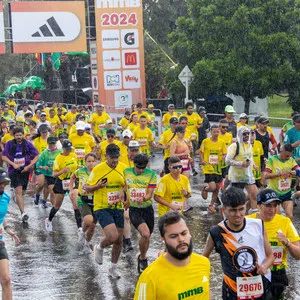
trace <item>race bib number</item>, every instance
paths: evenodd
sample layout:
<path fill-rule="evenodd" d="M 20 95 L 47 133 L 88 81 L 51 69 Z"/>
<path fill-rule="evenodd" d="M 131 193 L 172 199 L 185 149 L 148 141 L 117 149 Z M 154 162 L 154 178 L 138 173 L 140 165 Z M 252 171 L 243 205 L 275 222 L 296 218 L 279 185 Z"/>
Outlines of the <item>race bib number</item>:
<path fill-rule="evenodd" d="M 85 150 L 83 149 L 75 149 L 75 151 L 74 151 L 78 159 L 83 159 L 85 156 Z"/>
<path fill-rule="evenodd" d="M 209 164 L 213 165 L 217 165 L 218 163 L 218 155 L 209 155 Z"/>
<path fill-rule="evenodd" d="M 134 202 L 138 202 L 136 201 L 141 198 L 145 198 L 146 194 L 146 189 L 144 188 L 130 188 L 130 200 Z"/>
<path fill-rule="evenodd" d="M 98 127 L 99 129 L 103 129 L 105 126 L 105 124 L 99 124 Z"/>
<path fill-rule="evenodd" d="M 245 299 L 249 299 L 258 298 L 262 296 L 264 292 L 263 284 L 261 275 L 257 275 L 259 276 L 247 277 L 237 277 L 237 295 L 239 300 Z"/>
<path fill-rule="evenodd" d="M 181 161 L 182 167 L 183 169 L 187 169 L 188 168 L 189 160 L 190 159 L 182 159 Z"/>
<path fill-rule="evenodd" d="M 281 246 L 271 246 L 273 254 L 273 255 L 275 259 L 273 263 L 274 266 L 279 265 L 281 265 L 283 261 L 283 247 Z"/>
<path fill-rule="evenodd" d="M 20 166 L 21 167 L 25 166 L 25 158 L 14 158 L 14 163 Z"/>
<path fill-rule="evenodd" d="M 291 178 L 286 178 L 288 179 L 280 179 L 278 182 L 278 189 L 281 191 L 285 191 L 290 189 L 291 185 Z"/>
<path fill-rule="evenodd" d="M 120 196 L 120 191 L 115 191 L 117 192 L 109 192 L 107 193 L 108 203 L 110 205 L 115 205 L 119 203 L 121 199 Z"/>
<path fill-rule="evenodd" d="M 183 209 L 183 202 L 176 201 L 172 201 L 172 204 L 180 208 L 181 209 Z"/>
<path fill-rule="evenodd" d="M 145 139 L 140 139 L 138 140 L 139 146 L 147 146 L 147 140 Z"/>
<path fill-rule="evenodd" d="M 64 190 L 69 190 L 70 188 L 70 179 L 65 179 L 67 180 L 62 180 L 63 191 Z"/>

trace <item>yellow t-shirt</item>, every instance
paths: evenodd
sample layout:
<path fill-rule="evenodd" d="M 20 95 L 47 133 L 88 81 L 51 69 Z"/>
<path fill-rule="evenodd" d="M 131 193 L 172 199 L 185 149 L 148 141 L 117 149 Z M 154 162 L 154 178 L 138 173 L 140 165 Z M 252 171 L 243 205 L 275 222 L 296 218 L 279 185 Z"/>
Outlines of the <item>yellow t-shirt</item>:
<path fill-rule="evenodd" d="M 254 163 L 258 168 L 258 170 L 255 170 L 253 167 L 253 172 L 255 180 L 260 180 L 261 178 L 261 156 L 265 155 L 264 154 L 264 152 L 263 147 L 261 142 L 257 140 L 254 140 L 254 142 L 252 146 L 253 159 Z"/>
<path fill-rule="evenodd" d="M 47 119 L 53 127 L 57 127 L 60 123 L 60 120 L 56 114 L 52 119 L 49 115 L 49 117 Z"/>
<path fill-rule="evenodd" d="M 40 153 L 45 150 L 48 147 L 47 140 L 48 139 L 44 140 L 41 138 L 43 137 L 38 137 L 33 140 L 33 144 L 39 153 Z"/>
<path fill-rule="evenodd" d="M 121 141 L 120 141 L 116 144 L 119 146 L 120 150 L 120 155 L 119 162 L 121 162 L 125 164 L 126 166 L 128 163 L 128 147 Z"/>
<path fill-rule="evenodd" d="M 34 114 L 34 117 L 33 115 L 32 120 L 36 122 L 36 123 L 40 121 L 40 119 L 38 118 L 36 114 Z"/>
<path fill-rule="evenodd" d="M 14 136 L 9 133 L 7 133 L 2 137 L 1 141 L 4 145 L 9 141 L 14 139 Z"/>
<path fill-rule="evenodd" d="M 270 221 L 264 221 L 264 226 L 275 257 L 275 261 L 271 267 L 271 270 L 281 269 L 288 266 L 287 260 L 287 256 L 288 252 L 286 247 L 281 243 L 277 240 L 277 230 L 281 230 L 285 235 L 292 243 L 300 240 L 300 238 L 296 229 L 290 219 L 284 216 L 277 214 L 275 214 L 274 218 Z M 250 218 L 257 218 L 257 213 L 255 213 L 245 217 Z"/>
<path fill-rule="evenodd" d="M 141 129 L 140 126 L 133 131 L 133 139 L 137 141 L 139 144 L 140 148 L 140 152 L 148 156 L 150 156 L 150 149 L 149 142 L 151 142 L 154 140 L 153 135 L 151 129 L 150 130 L 147 126 L 145 129 Z"/>
<path fill-rule="evenodd" d="M 101 142 L 100 141 L 99 148 L 100 146 L 101 160 L 102 162 L 106 161 L 105 155 L 106 153 L 106 148 L 110 143 L 106 140 Z M 120 141 L 114 140 L 113 143 L 117 145 L 118 145 Z"/>
<path fill-rule="evenodd" d="M 183 210 L 184 199 L 185 199 L 182 193 L 182 188 L 183 188 L 190 193 L 191 193 L 191 188 L 189 180 L 186 176 L 180 174 L 180 176 L 179 181 L 175 180 L 171 175 L 172 174 L 167 174 L 161 178 L 158 184 L 157 190 L 155 191 L 155 195 L 156 195 L 162 198 L 166 201 L 170 203 L 172 203 L 178 206 Z M 160 217 L 169 211 L 170 211 L 170 208 L 166 206 L 159 203 L 158 204 L 158 213 Z"/>
<path fill-rule="evenodd" d="M 196 253 L 192 253 L 188 265 L 182 267 L 178 267 L 172 264 L 162 255 L 155 260 L 140 276 L 137 284 L 135 293 L 134 300 L 170 300 L 168 299 L 206 300 L 210 300 L 210 264 L 209 259 Z"/>
<path fill-rule="evenodd" d="M 8 107 L 12 106 L 16 107 L 17 105 L 15 101 L 13 100 L 7 100 L 6 103 L 6 105 L 10 106 Z"/>
<path fill-rule="evenodd" d="M 60 171 L 65 168 L 70 168 L 70 172 L 63 174 L 59 175 L 58 177 L 60 180 L 69 179 L 74 172 L 76 171 L 77 167 L 77 158 L 75 154 L 73 152 L 66 156 L 62 154 L 59 154 L 55 159 L 53 167 L 53 171 Z"/>
<path fill-rule="evenodd" d="M 130 122 L 132 123 L 129 123 L 128 127 L 127 125 L 127 129 L 128 129 L 132 132 L 136 129 L 140 127 L 139 124 L 140 123 L 133 124 L 135 123 Z"/>
<path fill-rule="evenodd" d="M 76 121 L 76 117 L 78 113 L 76 112 L 77 113 L 72 113 L 71 111 L 67 113 L 64 117 L 65 122 L 70 123 L 75 123 Z M 69 124 L 68 123 L 68 128 L 72 127 Z"/>
<path fill-rule="evenodd" d="M 171 130 L 172 129 L 167 129 L 169 130 L 164 131 L 161 135 L 158 143 L 162 145 L 168 145 L 170 146 L 171 143 L 176 136 Z M 167 149 L 164 149 L 164 160 L 170 157 L 170 148 L 168 147 Z"/>
<path fill-rule="evenodd" d="M 96 144 L 93 137 L 92 136 L 85 133 L 81 136 L 77 135 L 77 133 L 76 133 L 69 136 L 69 140 L 71 141 L 73 148 L 74 146 L 74 151 L 77 157 L 77 160 L 78 164 L 82 166 L 85 165 L 85 155 L 91 152 L 92 152 L 92 150 L 96 145 Z"/>
<path fill-rule="evenodd" d="M 126 129 L 127 128 L 129 124 L 129 120 L 124 117 L 120 120 L 119 125 L 120 127 L 121 125 L 122 129 Z"/>
<path fill-rule="evenodd" d="M 146 112 L 142 112 L 140 115 L 138 112 L 134 112 L 132 113 L 130 119 L 133 115 L 137 115 L 138 117 L 138 121 L 139 121 L 141 116 L 145 116 L 147 120 L 147 122 L 150 122 L 151 120 L 149 117 L 148 113 Z"/>
<path fill-rule="evenodd" d="M 197 125 L 201 125 L 203 123 L 203 119 L 197 114 L 195 113 L 190 114 L 192 115 L 184 114 L 180 115 L 183 116 L 187 117 L 188 121 L 188 125 L 187 128 L 189 128 L 190 133 L 196 135 L 196 140 L 198 140 L 198 130 Z"/>
<path fill-rule="evenodd" d="M 111 118 L 106 112 L 102 112 L 101 116 L 96 112 L 91 115 L 90 122 L 92 125 L 94 135 L 96 136 L 100 135 L 100 130 L 105 127 L 106 123 L 106 121 L 111 119 Z"/>
<path fill-rule="evenodd" d="M 125 178 L 123 173 L 126 167 L 124 164 L 119 162 L 115 170 L 109 167 L 106 162 L 102 162 L 93 169 L 91 173 L 87 183 L 92 186 L 96 184 L 100 179 L 107 178 L 107 185 L 104 187 L 95 191 L 94 194 L 94 211 L 101 209 L 109 208 L 116 209 L 123 209 L 123 203 L 121 202 L 121 198 L 125 184 Z"/>
<path fill-rule="evenodd" d="M 219 134 L 218 138 L 221 140 L 223 140 L 225 142 L 226 148 L 230 147 L 228 146 L 231 145 L 233 137 L 231 133 L 227 132 L 223 135 L 224 134 Z"/>
<path fill-rule="evenodd" d="M 244 126 L 248 128 L 250 126 L 248 124 L 242 125 L 242 123 L 240 122 L 237 123 L 237 128 L 242 127 L 240 126 Z"/>
<path fill-rule="evenodd" d="M 164 114 L 162 120 L 163 127 L 168 127 L 170 124 L 170 119 L 173 117 L 179 118 L 177 113 L 175 112 L 174 111 L 172 115 L 168 112 Z"/>
<path fill-rule="evenodd" d="M 226 146 L 224 141 L 220 139 L 219 138 L 217 142 L 212 142 L 211 138 L 207 138 L 202 141 L 201 145 L 200 150 L 203 154 L 204 158 L 204 160 L 206 163 L 203 167 L 203 174 L 214 174 L 221 175 L 222 173 L 222 168 L 224 167 L 225 163 L 223 156 L 226 155 L 227 151 Z"/>

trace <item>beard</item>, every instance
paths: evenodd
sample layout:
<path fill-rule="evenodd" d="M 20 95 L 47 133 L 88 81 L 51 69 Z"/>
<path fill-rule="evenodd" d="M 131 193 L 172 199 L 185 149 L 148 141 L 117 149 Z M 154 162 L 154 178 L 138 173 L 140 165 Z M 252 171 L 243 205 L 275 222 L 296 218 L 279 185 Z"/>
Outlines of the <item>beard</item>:
<path fill-rule="evenodd" d="M 175 248 L 169 244 L 165 243 L 165 246 L 167 251 L 170 255 L 176 259 L 181 260 L 183 260 L 190 256 L 192 252 L 193 248 L 192 240 L 191 239 L 189 244 L 185 243 L 179 245 Z M 177 251 L 177 247 L 178 248 L 183 245 L 189 246 L 186 252 L 181 252 Z"/>

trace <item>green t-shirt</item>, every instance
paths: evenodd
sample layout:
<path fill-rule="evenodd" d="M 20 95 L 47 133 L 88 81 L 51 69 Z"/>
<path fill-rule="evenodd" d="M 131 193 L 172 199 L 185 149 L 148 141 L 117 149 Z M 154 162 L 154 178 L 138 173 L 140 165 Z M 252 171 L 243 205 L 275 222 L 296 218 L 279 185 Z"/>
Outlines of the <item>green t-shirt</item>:
<path fill-rule="evenodd" d="M 43 176 L 47 176 L 52 177 L 54 161 L 57 156 L 61 153 L 62 153 L 62 149 L 56 149 L 56 150 L 52 152 L 47 149 L 44 149 L 46 150 L 42 151 L 36 164 L 36 169 L 38 172 L 39 173 L 45 175 Z M 42 169 L 38 168 L 41 166 L 43 167 L 48 166 L 49 168 L 47 169 Z"/>
<path fill-rule="evenodd" d="M 86 185 L 90 175 L 88 172 L 86 167 L 82 167 L 84 168 L 77 169 L 74 174 L 79 181 L 78 190 L 78 194 L 82 196 L 93 196 L 93 193 L 89 194 L 87 193 L 83 190 L 83 186 Z M 83 203 L 80 196 L 79 196 L 77 200 L 77 202 L 78 206 L 82 206 Z"/>
<path fill-rule="evenodd" d="M 136 199 L 145 197 L 147 193 L 147 189 L 150 188 L 155 189 L 157 182 L 157 177 L 156 172 L 148 168 L 145 169 L 143 173 L 139 175 L 134 172 L 134 168 L 128 168 L 124 170 L 124 175 L 126 179 L 127 187 L 127 196 L 130 201 L 130 206 L 138 208 L 144 207 L 148 207 L 152 205 L 152 198 L 139 204 L 134 200 Z"/>

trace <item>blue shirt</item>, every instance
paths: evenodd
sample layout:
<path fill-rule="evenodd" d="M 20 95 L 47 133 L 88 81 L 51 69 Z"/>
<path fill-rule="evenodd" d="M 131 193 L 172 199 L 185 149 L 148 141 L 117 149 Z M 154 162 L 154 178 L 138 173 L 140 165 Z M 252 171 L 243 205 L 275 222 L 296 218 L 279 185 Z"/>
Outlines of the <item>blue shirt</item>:
<path fill-rule="evenodd" d="M 0 224 L 3 224 L 4 220 L 5 217 L 7 213 L 10 200 L 10 196 L 6 193 L 4 192 L 0 197 Z"/>
<path fill-rule="evenodd" d="M 284 141 L 283 139 L 284 144 L 288 144 L 288 143 L 292 144 L 299 140 L 300 140 L 300 130 L 295 129 L 295 127 L 293 127 L 287 131 L 284 136 Z M 293 148 L 293 158 L 295 159 L 300 158 L 300 146 Z M 298 162 L 298 166 L 300 164 L 299 160 Z"/>

